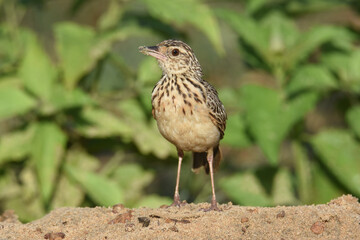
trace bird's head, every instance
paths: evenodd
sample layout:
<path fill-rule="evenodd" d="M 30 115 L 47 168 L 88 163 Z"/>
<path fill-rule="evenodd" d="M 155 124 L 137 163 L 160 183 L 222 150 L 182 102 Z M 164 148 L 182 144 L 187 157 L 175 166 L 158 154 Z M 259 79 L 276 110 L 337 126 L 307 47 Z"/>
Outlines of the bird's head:
<path fill-rule="evenodd" d="M 161 42 L 155 46 L 148 46 L 150 47 L 142 46 L 138 48 L 143 54 L 155 57 L 158 61 L 161 68 L 164 74 L 182 74 L 186 73 L 188 74 L 192 74 L 197 77 L 201 78 L 202 74 L 201 67 L 194 53 L 190 47 L 185 43 L 179 40 L 166 40 Z"/>

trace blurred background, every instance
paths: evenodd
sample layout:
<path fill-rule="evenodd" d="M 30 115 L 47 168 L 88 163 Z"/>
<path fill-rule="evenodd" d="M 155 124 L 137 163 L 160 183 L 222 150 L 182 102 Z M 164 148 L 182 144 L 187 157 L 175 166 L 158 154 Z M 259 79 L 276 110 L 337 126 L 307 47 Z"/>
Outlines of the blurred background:
<path fill-rule="evenodd" d="M 360 198 L 360 7 L 359 1 L 299 0 L 202 0 L 0 0 L 0 212 L 13 208 L 23 222 L 39 218 L 54 208 L 65 206 L 109 206 L 122 202 L 126 207 L 157 206 L 171 203 L 176 179 L 177 155 L 174 147 L 161 136 L 151 115 L 151 90 L 162 74 L 154 59 L 138 53 L 138 45 L 154 45 L 168 38 L 182 39 L 193 48 L 204 70 L 204 78 L 216 87 L 228 113 L 227 130 L 221 143 L 224 159 L 215 177 L 217 196 L 220 203 L 232 202 L 241 205 L 266 206 L 324 203 L 343 194 L 351 194 Z M 211 188 L 209 176 L 202 172 L 197 175 L 191 172 L 191 155 L 187 154 L 183 165 L 180 186 L 181 199 L 190 202 L 205 202 L 210 200 Z"/>

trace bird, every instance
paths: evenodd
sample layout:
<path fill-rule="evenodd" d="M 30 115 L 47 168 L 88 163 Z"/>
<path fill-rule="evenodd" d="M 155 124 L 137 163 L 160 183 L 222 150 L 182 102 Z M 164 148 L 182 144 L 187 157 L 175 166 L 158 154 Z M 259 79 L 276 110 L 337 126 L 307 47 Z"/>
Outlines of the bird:
<path fill-rule="evenodd" d="M 193 163 L 192 170 L 197 174 L 203 166 L 206 173 L 210 174 L 212 193 L 211 206 L 206 211 L 219 210 L 216 198 L 214 182 L 214 173 L 219 167 L 222 156 L 219 146 L 219 142 L 223 138 L 226 126 L 227 114 L 215 88 L 203 79 L 202 69 L 199 62 L 190 46 L 179 40 L 170 39 L 165 40 L 154 46 L 140 46 L 139 51 L 144 54 L 155 57 L 162 71 L 162 75 L 160 79 L 153 88 L 151 97 L 152 109 L 152 114 L 157 123 L 158 128 L 163 137 L 176 146 L 178 155 L 178 165 L 176 182 L 173 202 L 172 206 L 181 206 L 179 188 L 181 166 L 184 155 L 184 151 L 188 151 L 192 152 L 193 158 Z"/>

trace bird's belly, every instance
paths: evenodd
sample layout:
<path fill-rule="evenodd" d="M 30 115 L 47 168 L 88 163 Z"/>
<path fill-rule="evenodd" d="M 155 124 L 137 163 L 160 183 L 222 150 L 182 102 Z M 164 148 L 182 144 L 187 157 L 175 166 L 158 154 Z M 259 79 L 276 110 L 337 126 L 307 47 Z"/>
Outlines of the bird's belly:
<path fill-rule="evenodd" d="M 155 116 L 160 133 L 169 141 L 182 150 L 187 151 L 202 152 L 207 151 L 212 147 L 218 145 L 220 137 L 220 133 L 209 117 L 207 106 L 204 104 L 192 104 L 191 107 L 185 104 L 174 103 L 169 99 L 164 99 L 159 107 L 155 108 Z"/>

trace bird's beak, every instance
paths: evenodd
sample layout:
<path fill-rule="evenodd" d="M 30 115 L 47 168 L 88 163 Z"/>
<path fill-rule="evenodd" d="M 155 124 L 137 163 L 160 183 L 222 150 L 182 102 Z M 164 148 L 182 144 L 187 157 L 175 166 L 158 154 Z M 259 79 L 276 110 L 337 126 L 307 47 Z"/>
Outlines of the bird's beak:
<path fill-rule="evenodd" d="M 149 47 L 144 46 L 140 46 L 139 49 L 140 52 L 146 55 L 152 56 L 156 58 L 157 59 L 165 61 L 166 60 L 166 56 L 159 51 L 159 47 L 157 46 L 147 46 Z"/>

